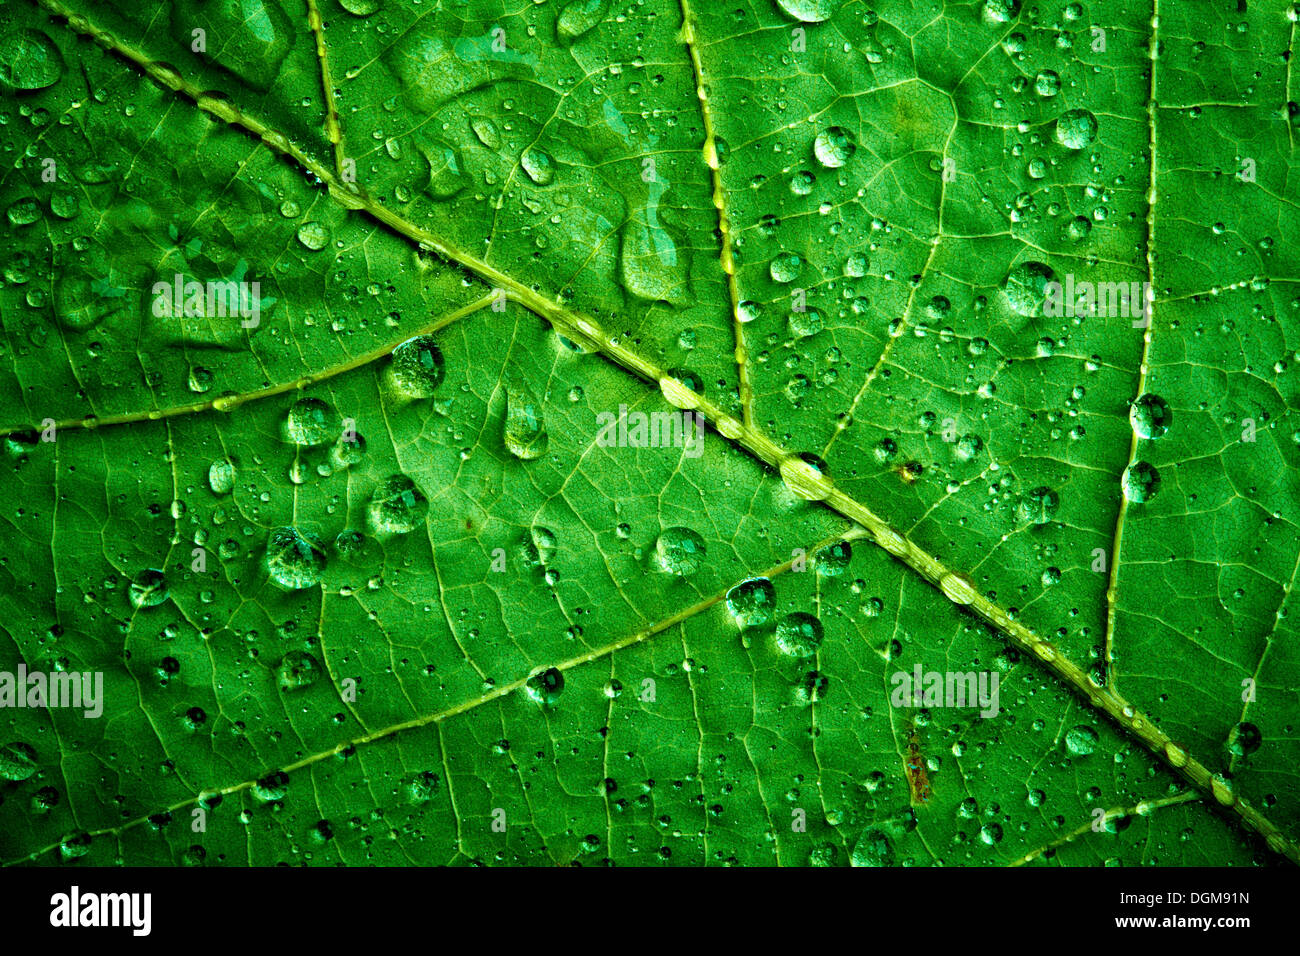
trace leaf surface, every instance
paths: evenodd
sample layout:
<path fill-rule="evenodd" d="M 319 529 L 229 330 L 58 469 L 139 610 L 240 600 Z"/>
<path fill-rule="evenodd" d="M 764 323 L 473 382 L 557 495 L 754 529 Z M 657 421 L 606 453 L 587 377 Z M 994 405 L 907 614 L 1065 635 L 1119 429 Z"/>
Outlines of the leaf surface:
<path fill-rule="evenodd" d="M 89 864 L 1246 865 L 1296 859 L 1298 654 L 1290 602 L 1297 566 L 1297 245 L 1293 17 L 1274 4 L 1208 12 L 1193 4 L 880 3 L 828 0 L 651 3 L 184 0 L 137 6 L 46 0 L 15 5 L 0 40 L 5 252 L 0 377 L 5 443 L 0 669 L 102 673 L 104 713 L 20 707 L 0 712 L 0 863 Z M 928 672 L 997 675 L 997 713 L 894 701 L 894 674 Z M 256 283 L 257 321 L 219 314 L 159 315 L 158 296 L 175 281 Z M 1053 315 L 1045 282 L 1150 286 L 1146 315 Z M 684 408 L 709 421 L 700 442 L 609 444 L 608 415 L 666 422 Z M 774 605 L 747 612 L 737 585 L 769 579 Z"/>

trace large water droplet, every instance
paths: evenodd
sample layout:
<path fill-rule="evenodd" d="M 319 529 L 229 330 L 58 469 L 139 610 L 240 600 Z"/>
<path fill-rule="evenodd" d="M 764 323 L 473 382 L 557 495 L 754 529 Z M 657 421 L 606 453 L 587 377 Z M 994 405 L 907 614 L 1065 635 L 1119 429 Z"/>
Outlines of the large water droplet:
<path fill-rule="evenodd" d="M 1095 752 L 1099 739 L 1099 735 L 1093 727 L 1086 725 L 1077 725 L 1068 731 L 1065 738 L 1066 749 L 1075 756 L 1086 756 Z"/>
<path fill-rule="evenodd" d="M 63 72 L 63 61 L 57 47 L 47 34 L 34 30 L 23 29 L 5 34 L 0 40 L 0 83 L 17 90 L 35 90 L 49 87 L 59 80 Z"/>
<path fill-rule="evenodd" d="M 382 4 L 381 0 L 339 0 L 341 6 L 349 13 L 358 17 L 365 17 L 371 15 L 379 9 Z"/>
<path fill-rule="evenodd" d="M 803 22 L 814 23 L 822 22 L 829 19 L 835 12 L 838 5 L 838 0 L 776 0 L 780 9 L 792 17 Z"/>
<path fill-rule="evenodd" d="M 36 762 L 36 751 L 26 743 L 20 742 L 10 742 L 0 748 L 0 779 L 11 781 L 22 781 L 32 776 L 38 769 Z M 26 689 L 22 687 L 21 692 L 25 693 Z"/>
<path fill-rule="evenodd" d="M 391 380 L 397 389 L 412 398 L 421 399 L 431 397 L 444 377 L 445 362 L 441 351 L 431 336 L 422 335 L 406 340 L 394 349 L 389 370 Z"/>
<path fill-rule="evenodd" d="M 531 699 L 544 706 L 552 706 L 557 703 L 563 691 L 565 682 L 562 672 L 556 668 L 552 667 L 529 678 L 526 683 L 526 692 Z"/>
<path fill-rule="evenodd" d="M 783 284 L 787 284 L 796 280 L 802 272 L 804 262 L 800 256 L 791 252 L 783 252 L 774 257 L 771 261 L 769 268 L 769 273 L 773 281 Z"/>
<path fill-rule="evenodd" d="M 335 410 L 324 401 L 310 396 L 298 400 L 288 410 L 284 425 L 284 439 L 290 443 L 302 446 L 316 446 L 332 441 L 339 433 L 341 422 Z"/>
<path fill-rule="evenodd" d="M 1073 109 L 1065 112 L 1057 119 L 1054 134 L 1057 142 L 1068 149 L 1077 150 L 1087 147 L 1096 139 L 1098 128 L 1097 118 L 1090 112 L 1083 109 Z"/>
<path fill-rule="evenodd" d="M 1013 311 L 1022 316 L 1036 316 L 1041 315 L 1047 296 L 1046 286 L 1053 280 L 1054 273 L 1046 264 L 1034 261 L 1027 261 L 1017 265 L 1011 269 L 1003 283 L 1002 289 Z"/>
<path fill-rule="evenodd" d="M 530 147 L 523 152 L 521 159 L 521 165 L 531 180 L 538 185 L 544 186 L 553 183 L 555 176 L 555 168 L 554 161 L 548 153 L 534 147 Z"/>
<path fill-rule="evenodd" d="M 1262 734 L 1258 726 L 1248 722 L 1239 722 L 1231 728 L 1226 744 L 1227 751 L 1236 756 L 1246 756 L 1258 750 L 1262 742 Z"/>
<path fill-rule="evenodd" d="M 41 219 L 41 208 L 33 197 L 25 197 L 11 204 L 6 211 L 6 218 L 12 226 L 19 227 L 30 225 L 35 223 Z"/>
<path fill-rule="evenodd" d="M 311 686 L 319 678 L 321 670 L 320 664 L 311 654 L 301 651 L 290 651 L 284 655 L 277 669 L 277 683 L 282 691 L 295 691 Z"/>
<path fill-rule="evenodd" d="M 776 643 L 779 650 L 783 653 L 796 658 L 808 658 L 815 654 L 822 641 L 824 633 L 823 626 L 818 618 L 805 612 L 792 612 L 781 619 L 776 628 Z"/>
<path fill-rule="evenodd" d="M 729 612 L 741 628 L 760 627 L 769 623 L 773 618 L 776 598 L 775 589 L 771 581 L 766 578 L 754 578 L 742 582 L 729 590 L 726 596 L 726 604 Z"/>
<path fill-rule="evenodd" d="M 656 540 L 655 549 L 655 558 L 658 565 L 664 572 L 679 576 L 687 576 L 695 573 L 702 566 L 706 553 L 706 546 L 702 537 L 692 529 L 684 527 L 670 527 L 661 532 Z"/>
<path fill-rule="evenodd" d="M 541 403 L 522 382 L 513 382 L 507 386 L 506 413 L 503 426 L 503 441 L 510 453 L 523 460 L 536 459 L 545 453 L 548 443 L 548 434 L 545 428 Z"/>
<path fill-rule="evenodd" d="M 311 251 L 321 251 L 329 241 L 329 233 L 324 225 L 314 220 L 301 224 L 297 231 L 297 238 L 304 247 Z"/>
<path fill-rule="evenodd" d="M 464 164 L 458 149 L 451 145 L 438 141 L 420 145 L 420 151 L 424 157 L 428 168 L 428 178 L 423 190 L 434 200 L 446 200 L 458 194 L 468 183 Z"/>
<path fill-rule="evenodd" d="M 235 482 L 235 468 L 233 462 L 228 457 L 211 462 L 208 473 L 208 483 L 214 494 L 221 495 L 229 494 L 233 489 Z"/>
<path fill-rule="evenodd" d="M 817 135 L 814 142 L 814 154 L 823 165 L 830 168 L 838 168 L 844 166 L 852 157 L 856 149 L 852 135 L 842 127 L 832 125 Z"/>
<path fill-rule="evenodd" d="M 385 535 L 410 533 L 423 523 L 428 513 L 428 501 L 409 477 L 399 474 L 385 479 L 375 490 L 369 503 L 368 514 L 371 529 L 375 534 Z"/>
<path fill-rule="evenodd" d="M 256 799 L 265 802 L 270 802 L 282 800 L 287 796 L 289 788 L 289 777 L 284 771 L 275 771 L 257 780 L 250 790 Z M 291 655 L 286 655 L 286 661 L 292 658 L 297 659 L 299 652 L 295 652 Z"/>
<path fill-rule="evenodd" d="M 1160 478 L 1157 469 L 1148 463 L 1139 461 L 1129 466 L 1124 472 L 1122 478 L 1122 487 L 1125 498 L 1134 503 L 1145 503 L 1155 496 L 1160 486 Z"/>
<path fill-rule="evenodd" d="M 168 599 L 169 593 L 165 577 L 162 571 L 157 569 L 145 569 L 135 576 L 131 582 L 128 594 L 130 602 L 136 609 L 141 609 L 160 605 Z"/>
<path fill-rule="evenodd" d="M 982 9 L 982 17 L 985 22 L 991 24 L 1003 24 L 1008 22 L 1018 15 L 1021 4 L 1020 0 L 985 0 Z"/>
<path fill-rule="evenodd" d="M 889 840 L 881 830 L 870 827 L 863 830 L 851 853 L 850 862 L 853 867 L 884 867 L 892 865 L 893 855 Z"/>
<path fill-rule="evenodd" d="M 313 587 L 320 582 L 326 563 L 326 557 L 318 539 L 293 527 L 280 527 L 271 531 L 266 552 L 266 568 L 272 582 L 286 590 L 295 590 Z"/>
<path fill-rule="evenodd" d="M 1135 433 L 1139 438 L 1150 439 L 1158 439 L 1166 433 L 1171 423 L 1172 414 L 1167 403 L 1158 394 L 1146 393 L 1135 400 L 1130 409 L 1130 421 Z"/>
<path fill-rule="evenodd" d="M 823 576 L 839 576 L 849 566 L 852 556 L 852 549 L 848 541 L 839 541 L 817 551 L 815 555 L 815 563 L 816 573 Z"/>
<path fill-rule="evenodd" d="M 816 309 L 804 309 L 790 312 L 787 317 L 788 325 L 792 334 L 796 337 L 801 338 L 810 337 L 820 332 L 824 327 L 824 320 L 820 311 Z"/>
<path fill-rule="evenodd" d="M 478 116 L 471 119 L 471 128 L 482 145 L 494 151 L 500 148 L 501 142 L 501 134 L 498 126 L 490 117 Z"/>
<path fill-rule="evenodd" d="M 609 0 L 574 0 L 563 7 L 557 20 L 557 33 L 562 43 L 569 43 L 586 33 L 604 18 Z"/>
<path fill-rule="evenodd" d="M 1059 497 L 1056 492 L 1044 485 L 1033 489 L 1021 497 L 1017 505 L 1017 517 L 1022 524 L 1042 525 L 1049 522 L 1059 507 Z"/>

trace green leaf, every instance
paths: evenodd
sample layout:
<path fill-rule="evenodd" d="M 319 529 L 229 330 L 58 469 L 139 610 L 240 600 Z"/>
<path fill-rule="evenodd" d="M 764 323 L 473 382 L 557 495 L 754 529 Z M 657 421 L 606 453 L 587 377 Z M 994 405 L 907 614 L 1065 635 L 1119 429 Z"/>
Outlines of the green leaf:
<path fill-rule="evenodd" d="M 1300 554 L 1293 506 L 1300 483 L 1297 114 L 1289 73 L 1295 10 L 1075 3 L 766 0 L 745 6 L 665 0 L 626 11 L 603 0 L 506 5 L 486 0 L 178 0 L 147 5 L 43 0 L 9 6 L 0 38 L 0 205 L 5 209 L 0 384 L 5 541 L 0 576 L 0 863 L 61 864 L 1250 865 L 1299 858 L 1298 643 L 1290 601 Z M 4 684 L 17 671 L 102 681 L 102 695 L 76 706 L 17 706 Z M 918 672 L 998 690 L 981 705 L 900 693 L 900 680 Z"/>

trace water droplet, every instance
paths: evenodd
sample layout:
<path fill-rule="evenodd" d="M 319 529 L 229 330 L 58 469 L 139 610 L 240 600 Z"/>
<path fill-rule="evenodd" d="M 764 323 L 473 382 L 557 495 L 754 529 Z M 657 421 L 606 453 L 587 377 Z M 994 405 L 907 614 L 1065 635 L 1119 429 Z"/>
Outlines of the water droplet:
<path fill-rule="evenodd" d="M 814 142 L 814 153 L 820 163 L 829 168 L 838 168 L 844 166 L 852 157 L 856 149 L 852 136 L 847 130 L 838 126 L 831 126 L 817 135 Z"/>
<path fill-rule="evenodd" d="M 783 653 L 796 658 L 808 658 L 815 654 L 822 641 L 824 634 L 823 626 L 819 619 L 812 615 L 804 612 L 792 612 L 781 619 L 776 628 L 776 643 L 779 650 Z"/>
<path fill-rule="evenodd" d="M 804 262 L 799 255 L 789 252 L 783 252 L 773 258 L 769 267 L 769 272 L 773 281 L 783 284 L 787 284 L 796 280 L 802 272 Z"/>
<path fill-rule="evenodd" d="M 1086 238 L 1090 233 L 1092 228 L 1092 224 L 1091 220 L 1084 216 L 1076 216 L 1067 223 L 1065 231 L 1068 238 L 1074 241 L 1080 241 Z"/>
<path fill-rule="evenodd" d="M 479 116 L 471 119 L 471 128 L 482 145 L 494 151 L 500 148 L 501 140 L 500 132 L 496 123 L 491 118 Z"/>
<path fill-rule="evenodd" d="M 1171 423 L 1172 414 L 1166 402 L 1158 394 L 1146 393 L 1134 401 L 1130 409 L 1130 421 L 1135 433 L 1139 438 L 1150 439 L 1158 439 L 1166 433 Z"/>
<path fill-rule="evenodd" d="M 324 225 L 315 221 L 310 221 L 302 224 L 297 231 L 297 238 L 304 247 L 312 251 L 321 251 L 329 241 L 329 233 Z"/>
<path fill-rule="evenodd" d="M 838 5 L 838 0 L 777 0 L 778 5 L 782 11 L 801 22 L 816 23 L 830 19 Z"/>
<path fill-rule="evenodd" d="M 1054 134 L 1057 142 L 1068 149 L 1079 150 L 1087 147 L 1096 139 L 1098 128 L 1097 118 L 1090 112 L 1082 109 L 1072 109 L 1064 113 L 1057 119 Z"/>
<path fill-rule="evenodd" d="M 318 584 L 325 569 L 326 559 L 318 539 L 293 527 L 280 527 L 271 531 L 266 552 L 266 568 L 272 581 L 284 590 L 295 590 L 313 587 Z"/>
<path fill-rule="evenodd" d="M 1059 507 L 1059 496 L 1050 488 L 1043 486 L 1039 486 L 1022 496 L 1017 504 L 1017 518 L 1023 524 L 1043 525 L 1049 522 Z"/>
<path fill-rule="evenodd" d="M 275 771 L 257 780 L 251 789 L 252 794 L 261 802 L 270 802 L 282 800 L 287 796 L 289 787 L 289 776 L 282 771 Z M 287 655 L 285 659 L 296 656 L 297 652 L 293 655 Z"/>
<path fill-rule="evenodd" d="M 1099 740 L 1099 735 L 1093 727 L 1086 725 L 1078 725 L 1068 730 L 1065 739 L 1065 744 L 1068 751 L 1074 756 L 1086 756 L 1094 752 Z"/>
<path fill-rule="evenodd" d="M 1059 75 L 1051 70 L 1043 70 L 1038 73 L 1035 79 L 1035 92 L 1040 96 L 1047 98 L 1055 97 L 1060 91 L 1061 84 Z"/>
<path fill-rule="evenodd" d="M 409 397 L 419 399 L 431 397 L 444 377 L 445 362 L 441 351 L 431 336 L 423 335 L 406 340 L 393 350 L 389 373 L 392 382 L 397 389 Z"/>
<path fill-rule="evenodd" d="M 14 202 L 6 209 L 6 216 L 11 225 L 18 227 L 30 225 L 38 221 L 41 217 L 41 210 L 35 199 L 27 197 Z"/>
<path fill-rule="evenodd" d="M 282 691 L 299 691 L 305 687 L 311 687 L 320 676 L 321 667 L 319 662 L 304 650 L 290 650 L 281 660 L 276 670 L 276 682 Z M 272 800 L 283 800 L 283 791 L 280 796 L 271 796 Z M 287 778 L 284 785 L 287 789 Z"/>
<path fill-rule="evenodd" d="M 966 576 L 955 573 L 947 573 L 940 578 L 939 585 L 942 592 L 953 602 L 960 605 L 969 605 L 975 602 L 978 595 L 974 584 Z"/>
<path fill-rule="evenodd" d="M 135 608 L 140 609 L 158 606 L 168 599 L 169 593 L 164 574 L 160 569 L 144 569 L 132 579 L 129 589 L 129 601 Z"/>
<path fill-rule="evenodd" d="M 881 830 L 870 827 L 863 830 L 851 853 L 850 862 L 852 867 L 884 867 L 891 866 L 893 862 L 893 854 L 889 840 Z"/>
<path fill-rule="evenodd" d="M 537 703 L 544 706 L 552 706 L 557 703 L 564 689 L 565 682 L 562 672 L 556 668 L 552 667 L 529 678 L 526 683 L 526 691 L 529 697 Z"/>
<path fill-rule="evenodd" d="M 541 404 L 527 387 L 520 382 L 512 382 L 507 387 L 506 413 L 503 428 L 503 441 L 510 453 L 523 460 L 533 460 L 544 454 L 548 444 L 548 434 L 545 428 Z"/>
<path fill-rule="evenodd" d="M 233 489 L 235 481 L 235 466 L 229 458 L 214 460 L 210 465 L 208 473 L 208 483 L 214 494 L 221 495 L 229 494 Z"/>
<path fill-rule="evenodd" d="M 36 752 L 31 746 L 22 742 L 10 742 L 0 748 L 0 779 L 17 782 L 27 779 L 37 772 Z"/>
<path fill-rule="evenodd" d="M 532 181 L 538 185 L 544 186 L 553 183 L 555 176 L 555 166 L 552 157 L 542 150 L 531 147 L 522 152 L 521 165 Z"/>
<path fill-rule="evenodd" d="M 975 435 L 962 435 L 955 444 L 955 456 L 962 461 L 971 461 L 982 451 L 983 445 L 982 439 Z"/>
<path fill-rule="evenodd" d="M 1160 483 L 1159 473 L 1155 467 L 1146 462 L 1138 461 L 1126 468 L 1122 477 L 1122 487 L 1125 498 L 1133 503 L 1145 503 L 1155 496 L 1158 491 Z"/>
<path fill-rule="evenodd" d="M 0 83 L 17 90 L 35 90 L 47 88 L 57 82 L 62 75 L 64 67 L 61 55 L 55 43 L 45 34 L 36 30 L 22 29 L 5 34 L 0 40 Z"/>
<path fill-rule="evenodd" d="M 586 33 L 605 17 L 609 0 L 573 0 L 561 10 L 557 23 L 557 32 L 561 42 L 569 43 Z"/>
<path fill-rule="evenodd" d="M 744 628 L 765 626 L 773 619 L 776 599 L 775 589 L 771 581 L 766 578 L 754 578 L 742 582 L 729 590 L 726 596 L 726 607 L 740 628 Z"/>
<path fill-rule="evenodd" d="M 687 576 L 695 573 L 702 565 L 707 551 L 703 538 L 694 530 L 684 527 L 670 527 L 660 533 L 655 542 L 655 558 L 658 565 L 664 572 L 678 576 Z"/>
<path fill-rule="evenodd" d="M 339 432 L 341 425 L 339 417 L 333 408 L 325 402 L 316 398 L 308 397 L 297 400 L 288 410 L 284 426 L 284 436 L 286 441 L 299 446 L 312 446 L 321 445 L 333 440 Z"/>
<path fill-rule="evenodd" d="M 411 479 L 404 475 L 398 474 L 385 479 L 376 489 L 371 498 L 368 509 L 369 524 L 373 532 L 380 535 L 403 534 L 409 533 L 424 523 L 428 513 L 428 501 Z"/>
<path fill-rule="evenodd" d="M 1009 22 L 1017 16 L 1021 5 L 1020 0 L 985 0 L 982 9 L 982 19 L 989 24 L 1004 24 Z"/>
<path fill-rule="evenodd" d="M 358 17 L 366 17 L 376 12 L 382 5 L 381 0 L 339 0 L 341 6 L 349 13 Z"/>
<path fill-rule="evenodd" d="M 826 473 L 826 464 L 812 454 L 801 454 L 783 459 L 780 464 L 780 473 L 784 484 L 795 495 L 806 500 L 823 500 L 828 497 L 834 486 Z"/>
<path fill-rule="evenodd" d="M 51 196 L 50 203 L 51 212 L 57 217 L 67 220 L 75 219 L 78 215 L 80 210 L 79 200 L 76 194 L 68 191 L 57 191 Z"/>
<path fill-rule="evenodd" d="M 1014 312 L 1023 316 L 1040 316 L 1047 297 L 1046 287 L 1054 278 L 1054 272 L 1042 262 L 1027 261 L 1017 265 L 1011 269 L 1003 283 L 1002 290 Z"/>
<path fill-rule="evenodd" d="M 1233 726 L 1230 731 L 1226 743 L 1226 748 L 1228 752 L 1236 756 L 1244 756 L 1252 754 L 1262 745 L 1262 734 L 1259 728 L 1251 722 L 1240 722 Z"/>
<path fill-rule="evenodd" d="M 816 573 L 822 576 L 830 577 L 839 576 L 849 566 L 852 556 L 852 549 L 849 541 L 839 541 L 817 551 L 814 557 Z"/>
<path fill-rule="evenodd" d="M 824 329 L 824 320 L 821 312 L 815 309 L 807 309 L 802 311 L 793 311 L 788 314 L 787 320 L 791 333 L 796 337 L 800 338 L 811 337 Z"/>
<path fill-rule="evenodd" d="M 419 148 L 425 160 L 428 170 L 428 178 L 422 189 L 434 200 L 446 200 L 458 194 L 468 183 L 464 165 L 459 150 L 452 146 L 439 141 L 421 144 Z"/>

